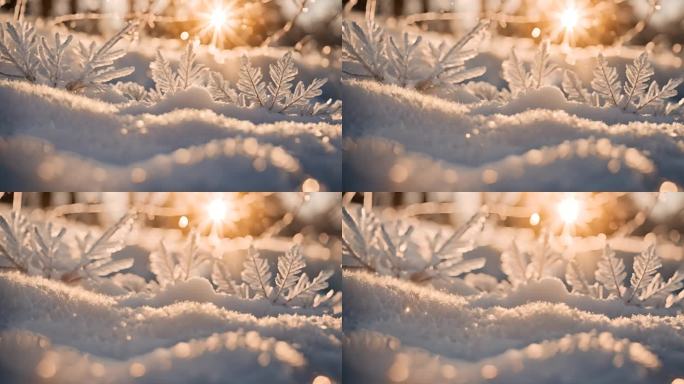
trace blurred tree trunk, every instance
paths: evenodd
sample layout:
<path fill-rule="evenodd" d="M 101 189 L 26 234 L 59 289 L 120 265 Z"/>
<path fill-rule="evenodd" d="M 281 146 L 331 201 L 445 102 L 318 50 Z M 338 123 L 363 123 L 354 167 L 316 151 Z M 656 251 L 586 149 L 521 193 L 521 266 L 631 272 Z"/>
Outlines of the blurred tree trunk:
<path fill-rule="evenodd" d="M 403 0 L 394 0 L 393 3 L 393 15 L 396 17 L 398 17 L 402 15 L 403 11 Z"/>
<path fill-rule="evenodd" d="M 51 15 L 52 5 L 52 0 L 41 0 L 40 2 L 41 6 L 40 8 L 42 17 L 45 18 L 49 17 Z"/>

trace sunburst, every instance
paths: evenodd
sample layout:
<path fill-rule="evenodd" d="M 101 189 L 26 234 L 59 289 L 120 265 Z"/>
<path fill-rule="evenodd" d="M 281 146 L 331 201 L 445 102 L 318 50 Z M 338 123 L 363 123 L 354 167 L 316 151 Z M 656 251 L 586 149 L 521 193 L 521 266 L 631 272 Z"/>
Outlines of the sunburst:
<path fill-rule="evenodd" d="M 591 26 L 591 22 L 589 16 L 591 13 L 591 5 L 584 0 L 566 0 L 561 7 L 552 13 L 553 27 L 551 33 L 551 38 L 555 40 L 561 37 L 563 46 L 572 46 L 576 45 L 577 40 L 586 36 L 588 30 Z"/>

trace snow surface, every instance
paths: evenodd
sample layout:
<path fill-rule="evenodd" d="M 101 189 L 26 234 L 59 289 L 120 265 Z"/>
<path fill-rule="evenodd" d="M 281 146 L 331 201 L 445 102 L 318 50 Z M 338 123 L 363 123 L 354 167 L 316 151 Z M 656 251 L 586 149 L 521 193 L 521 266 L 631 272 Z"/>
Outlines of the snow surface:
<path fill-rule="evenodd" d="M 341 318 L 334 316 L 275 306 L 267 302 L 243 300 L 214 292 L 208 281 L 199 278 L 168 287 L 150 297 L 108 296 L 38 277 L 32 277 L 16 273 L 0 273 L 0 376 L 4 383 L 49 382 L 70 383 L 94 382 L 107 383 L 135 382 L 148 383 L 213 383 L 226 382 L 226 378 L 238 378 L 241 383 L 295 383 L 310 382 L 320 374 L 338 382 L 341 375 Z"/>
<path fill-rule="evenodd" d="M 600 300 L 568 293 L 561 280 L 549 278 L 518 287 L 507 292 L 487 293 L 471 296 L 454 295 L 390 277 L 374 275 L 364 272 L 344 271 L 344 348 L 343 373 L 345 382 L 475 383 L 482 382 L 515 383 L 670 383 L 673 379 L 684 376 L 684 315 L 674 311 L 637 309 L 616 301 Z"/>
<path fill-rule="evenodd" d="M 136 227 L 125 238 L 126 246 L 112 255 L 113 259 L 134 258 L 134 266 L 112 277 L 84 280 L 81 285 L 69 285 L 60 281 L 0 270 L 0 382 L 10 384 L 37 383 L 223 383 L 227 382 L 254 383 L 310 383 L 318 376 L 326 377 L 333 383 L 341 382 L 342 336 L 342 316 L 338 307 L 331 311 L 318 308 L 293 308 L 261 299 L 248 300 L 216 291 L 208 279 L 197 277 L 157 289 L 149 265 L 150 252 L 158 249 L 161 239 L 170 252 L 185 250 L 187 236 L 177 229 Z M 254 243 L 271 264 L 292 245 L 292 238 L 274 236 L 260 238 L 242 237 L 217 239 L 215 244 L 234 277 L 240 276 L 247 246 Z M 341 277 L 339 254 L 332 239 L 326 246 L 304 239 L 301 249 L 306 258 L 306 273 L 311 276 L 325 269 L 336 272 L 330 280 L 330 289 L 341 291 Z M 98 236 L 104 228 L 62 218 L 52 218 L 49 211 L 34 210 L 28 215 L 33 223 L 50 222 L 58 228 L 67 227 L 66 241 L 91 233 Z M 117 276 L 137 276 L 142 288 L 149 281 L 147 289 L 131 292 L 116 284 Z M 9 209 L 2 204 L 0 211 L 6 218 Z M 201 275 L 211 276 L 209 268 Z"/>
<path fill-rule="evenodd" d="M 436 190 L 655 190 L 667 179 L 684 186 L 684 125 L 678 116 L 661 117 L 641 116 L 614 108 L 597 108 L 567 100 L 558 87 L 547 87 L 530 91 L 508 101 L 481 101 L 465 88 L 447 94 L 429 95 L 391 85 L 346 77 L 342 82 L 344 149 L 343 186 L 348 190 L 391 190 L 395 191 Z M 528 39 L 493 38 L 469 64 L 486 66 L 487 72 L 478 81 L 500 90 L 508 87 L 501 77 L 501 65 L 513 46 L 523 61 L 530 63 L 536 49 Z M 576 49 L 571 56 L 552 50 L 554 62 L 563 68 L 574 69 L 587 87 L 598 51 L 594 49 Z M 666 52 L 653 56 L 657 82 L 662 85 L 669 78 L 682 77 L 682 59 Z M 628 48 L 606 48 L 604 54 L 612 66 L 616 66 L 622 80 L 625 66 L 642 51 L 638 47 Z M 445 36 L 427 32 L 425 38 L 437 41 L 449 38 Z M 684 97 L 684 87 L 680 86 L 678 98 Z M 558 70 L 554 84 L 561 84 Z"/>
<path fill-rule="evenodd" d="M 0 80 L 0 171 L 3 188 L 10 190 L 81 190 L 87 185 L 89 190 L 298 190 L 308 178 L 317 179 L 321 190 L 339 190 L 341 183 L 341 123 L 339 117 L 330 118 L 287 116 L 260 109 L 240 108 L 214 101 L 205 88 L 192 88 L 165 97 L 157 103 L 149 106 L 121 100 L 121 96 L 106 94 L 83 96 L 52 88 L 16 81 Z M 129 53 L 118 62 L 118 66 L 134 65 L 136 72 L 120 80 L 136 82 L 148 88 L 153 86 L 148 67 L 158 46 L 175 66 L 182 50 L 178 43 L 154 39 L 145 39 L 129 46 Z M 285 53 L 284 49 L 258 48 L 222 52 L 218 61 L 202 46 L 197 57 L 201 63 L 223 75 L 234 87 L 241 55 L 248 55 L 253 64 L 264 69 Z M 294 55 L 300 79 L 307 82 L 316 76 L 328 79 L 320 100 L 339 99 L 339 76 L 329 60 L 315 53 Z M 85 35 L 78 35 L 78 39 L 90 39 Z"/>

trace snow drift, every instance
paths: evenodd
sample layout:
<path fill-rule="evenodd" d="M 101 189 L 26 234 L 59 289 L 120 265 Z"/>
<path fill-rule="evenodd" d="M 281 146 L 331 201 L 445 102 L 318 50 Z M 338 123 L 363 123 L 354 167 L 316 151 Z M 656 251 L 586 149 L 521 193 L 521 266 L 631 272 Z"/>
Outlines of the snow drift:
<path fill-rule="evenodd" d="M 341 374 L 341 318 L 325 315 L 316 315 L 283 307 L 274 307 L 270 303 L 237 299 L 215 292 L 207 280 L 195 279 L 165 288 L 151 298 L 119 297 L 107 296 L 39 277 L 32 277 L 16 273 L 1 273 L 0 278 L 0 344 L 0 375 L 6 383 L 18 383 L 39 381 L 64 383 L 93 382 L 114 383 L 118 382 L 171 383 L 197 382 L 210 383 L 225 382 L 226 378 L 235 377 L 246 383 L 269 381 L 284 383 L 310 382 L 320 374 L 338 381 Z"/>
<path fill-rule="evenodd" d="M 621 303 L 595 299 L 569 293 L 560 280 L 548 278 L 526 284 L 506 293 L 488 293 L 466 297 L 446 293 L 390 277 L 373 275 L 363 272 L 344 272 L 344 378 L 350 382 L 403 382 L 420 383 L 443 382 L 467 383 L 488 382 L 510 383 L 607 382 L 641 383 L 646 382 L 669 382 L 683 375 L 684 349 L 684 317 L 673 310 L 668 313 L 635 313 L 634 309 Z"/>

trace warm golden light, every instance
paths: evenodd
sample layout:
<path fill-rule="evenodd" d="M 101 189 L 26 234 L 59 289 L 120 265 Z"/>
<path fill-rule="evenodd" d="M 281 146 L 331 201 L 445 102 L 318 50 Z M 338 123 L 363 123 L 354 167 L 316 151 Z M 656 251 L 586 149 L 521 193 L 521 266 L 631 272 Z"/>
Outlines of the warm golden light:
<path fill-rule="evenodd" d="M 539 224 L 541 220 L 539 213 L 535 212 L 530 216 L 529 221 L 532 226 L 535 226 Z"/>
<path fill-rule="evenodd" d="M 553 16 L 554 24 L 550 34 L 552 40 L 562 36 L 562 44 L 565 46 L 575 45 L 577 39 L 587 35 L 587 29 L 592 25 L 589 17 L 590 13 L 594 11 L 589 3 L 585 0 L 568 0 L 561 4 L 559 8 L 551 12 Z"/>
<path fill-rule="evenodd" d="M 222 223 L 226 218 L 228 210 L 228 206 L 226 201 L 222 197 L 217 197 L 209 202 L 207 206 L 207 213 L 212 222 L 217 223 Z"/>
<path fill-rule="evenodd" d="M 581 208 L 581 204 L 579 200 L 573 195 L 569 195 L 559 202 L 557 206 L 557 211 L 561 219 L 566 225 L 575 224 L 579 217 Z"/>
<path fill-rule="evenodd" d="M 564 10 L 561 15 L 561 22 L 563 26 L 567 31 L 571 31 L 577 26 L 580 16 L 578 10 L 573 7 L 575 6 L 570 6 Z"/>
<path fill-rule="evenodd" d="M 210 16 L 209 20 L 209 24 L 214 28 L 222 28 L 225 22 L 226 18 L 226 11 L 225 9 L 221 7 L 217 7 L 212 10 Z"/>
<path fill-rule="evenodd" d="M 211 48 L 223 48 L 223 40 L 227 37 L 234 37 L 235 33 L 234 29 L 238 25 L 237 21 L 239 17 L 238 13 L 230 1 L 218 0 L 213 0 L 204 11 L 200 13 L 205 24 L 199 32 L 199 37 L 210 36 L 211 39 L 209 43 Z"/>

